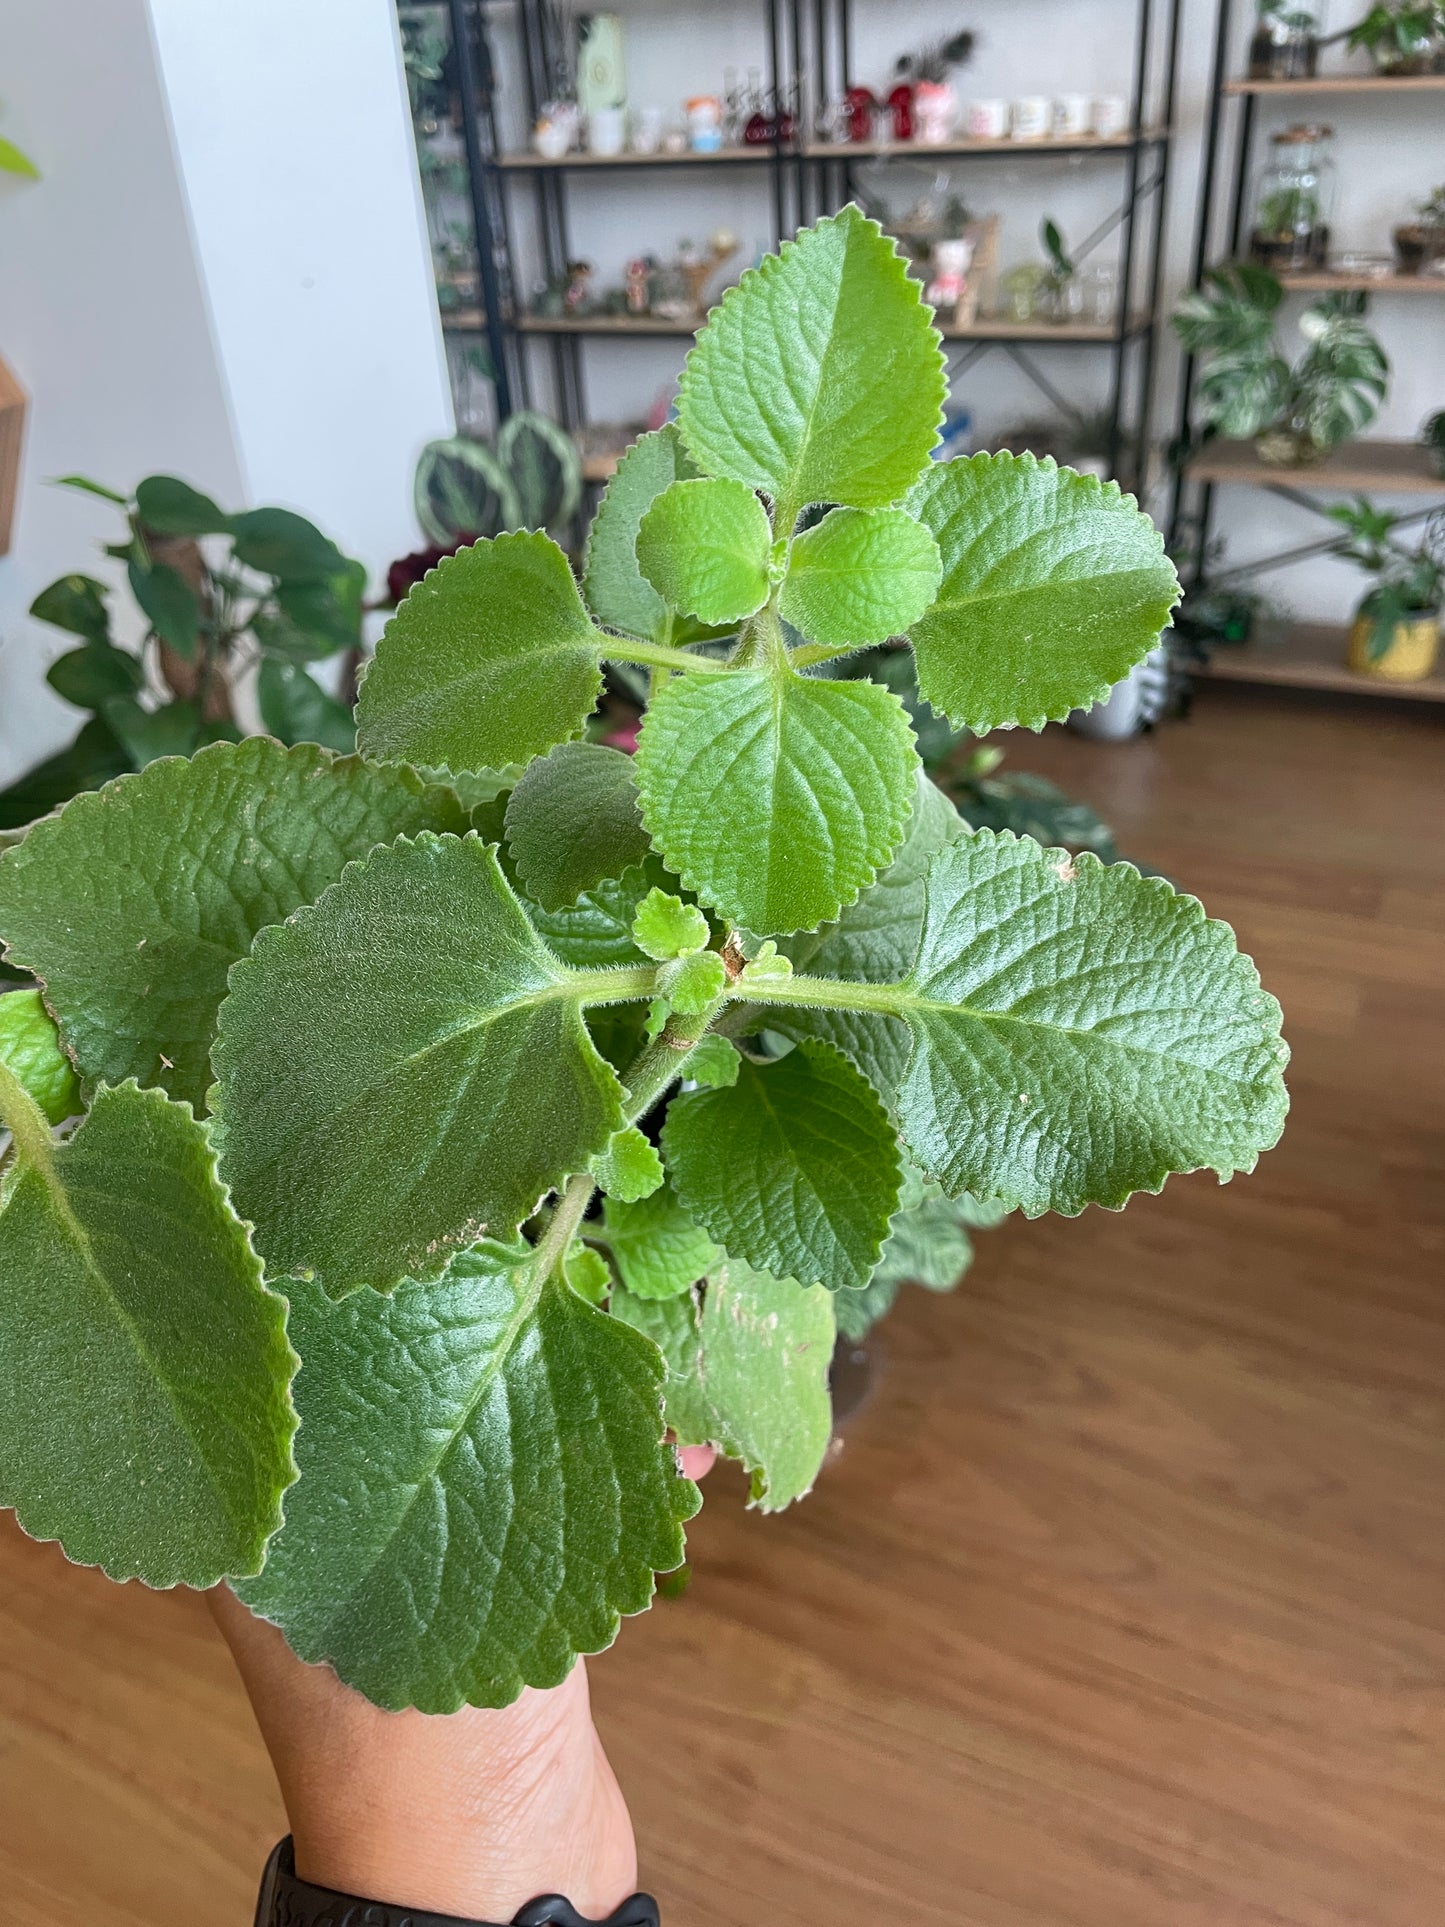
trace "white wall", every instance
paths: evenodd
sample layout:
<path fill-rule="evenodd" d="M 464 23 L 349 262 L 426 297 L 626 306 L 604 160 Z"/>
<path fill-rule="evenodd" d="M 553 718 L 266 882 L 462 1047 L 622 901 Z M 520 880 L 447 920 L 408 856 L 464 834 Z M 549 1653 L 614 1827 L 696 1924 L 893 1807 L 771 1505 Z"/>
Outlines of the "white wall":
<path fill-rule="evenodd" d="M 77 469 L 124 488 L 157 469 L 182 474 L 230 506 L 277 501 L 308 514 L 375 573 L 417 541 L 409 484 L 417 448 L 452 423 L 391 0 L 43 0 L 0 0 L 4 130 L 33 154 L 45 177 L 38 185 L 0 183 L 0 347 L 33 396 L 15 544 L 0 570 L 0 781 L 67 738 L 78 718 L 40 682 L 43 667 L 69 644 L 24 613 L 37 590 L 66 570 L 109 571 L 94 546 L 116 532 L 105 505 L 44 486 L 46 478 Z"/>

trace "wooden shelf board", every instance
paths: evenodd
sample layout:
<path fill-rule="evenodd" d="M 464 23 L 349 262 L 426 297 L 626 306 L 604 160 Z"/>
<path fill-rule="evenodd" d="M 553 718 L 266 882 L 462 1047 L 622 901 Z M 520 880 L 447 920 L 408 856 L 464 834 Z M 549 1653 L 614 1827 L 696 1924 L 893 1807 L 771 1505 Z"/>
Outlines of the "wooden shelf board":
<path fill-rule="evenodd" d="M 1423 93 L 1445 91 L 1445 74 L 1409 76 L 1356 75 L 1329 75 L 1291 81 L 1242 79 L 1226 82 L 1224 92 L 1237 95 L 1285 96 L 1314 94 Z"/>
<path fill-rule="evenodd" d="M 1382 440 L 1357 440 L 1342 445 L 1318 464 L 1301 467 L 1274 466 L 1260 460 L 1251 441 L 1219 440 L 1209 443 L 1189 461 L 1189 473 L 1196 479 L 1222 484 L 1246 484 L 1258 487 L 1285 486 L 1297 489 L 1378 491 L 1388 493 L 1427 493 L 1445 495 L 1445 480 L 1432 471 L 1428 451 L 1413 442 Z"/>
<path fill-rule="evenodd" d="M 772 142 L 753 146 L 725 148 L 712 153 L 701 153 L 690 150 L 674 154 L 662 152 L 645 154 L 628 151 L 613 155 L 599 155 L 586 152 L 572 152 L 557 159 L 545 158 L 533 152 L 514 152 L 497 156 L 497 165 L 507 171 L 547 171 L 623 167 L 645 167 L 757 163 L 772 160 L 775 151 Z M 785 156 L 796 151 L 785 147 Z"/>
<path fill-rule="evenodd" d="M 1300 624 L 1292 626 L 1278 643 L 1217 646 L 1207 663 L 1191 666 L 1190 674 L 1207 681 L 1261 684 L 1358 695 L 1445 703 L 1445 669 L 1437 668 L 1430 677 L 1412 684 L 1359 675 L 1345 665 L 1348 630 L 1341 626 L 1322 624 Z"/>
<path fill-rule="evenodd" d="M 1022 341 L 1063 345 L 1110 345 L 1117 338 L 1113 324 L 1018 322 L 1006 317 L 986 317 L 965 326 L 941 325 L 940 331 L 946 339 L 960 341 Z M 650 316 L 527 316 L 520 317 L 515 326 L 524 334 L 651 338 L 688 337 L 697 331 L 685 323 L 662 321 Z M 1146 316 L 1135 316 L 1126 332 L 1132 336 L 1148 325 Z M 451 326 L 464 325 L 457 319 L 448 317 Z"/>
<path fill-rule="evenodd" d="M 1287 290 L 1307 292 L 1346 291 L 1432 295 L 1445 295 L 1445 275 L 1429 274 L 1366 276 L 1332 271 L 1281 274 L 1278 278 Z"/>
<path fill-rule="evenodd" d="M 542 335 L 581 335 L 665 338 L 670 337 L 689 337 L 696 332 L 696 326 L 683 322 L 666 321 L 656 317 L 602 314 L 589 316 L 548 316 L 526 315 L 519 317 L 516 324 L 517 332 Z"/>
<path fill-rule="evenodd" d="M 800 151 L 807 159 L 847 161 L 856 158 L 879 158 L 894 157 L 909 159 L 992 154 L 1011 157 L 1029 154 L 1063 154 L 1126 151 L 1135 144 L 1131 131 L 1109 136 L 1086 135 L 1032 140 L 963 138 L 942 143 L 872 141 L 855 143 L 807 142 Z M 1166 139 L 1169 130 L 1161 127 L 1141 129 L 1139 144 L 1145 145 Z"/>

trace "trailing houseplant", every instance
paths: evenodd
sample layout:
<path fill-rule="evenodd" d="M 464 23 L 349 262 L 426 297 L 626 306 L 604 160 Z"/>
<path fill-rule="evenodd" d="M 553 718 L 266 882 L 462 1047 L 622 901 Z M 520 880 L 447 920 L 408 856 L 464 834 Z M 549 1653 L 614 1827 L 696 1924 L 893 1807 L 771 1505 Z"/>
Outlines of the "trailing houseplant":
<path fill-rule="evenodd" d="M 1445 182 L 1431 191 L 1427 198 L 1415 206 L 1416 220 L 1398 225 L 1392 232 L 1399 271 L 1404 274 L 1416 274 L 1445 259 Z"/>
<path fill-rule="evenodd" d="M 1383 401 L 1388 382 L 1389 360 L 1366 322 L 1363 295 L 1330 294 L 1307 306 L 1298 323 L 1306 349 L 1291 365 L 1275 333 L 1283 287 L 1271 273 L 1251 263 L 1234 263 L 1208 270 L 1200 288 L 1181 297 L 1172 316 L 1174 326 L 1186 349 L 1204 359 L 1195 394 L 1201 419 L 1213 433 L 1254 439 L 1261 459 L 1275 464 L 1306 464 L 1323 459 L 1330 449 L 1369 425 Z"/>
<path fill-rule="evenodd" d="M 1349 31 L 1346 44 L 1353 50 L 1366 50 L 1381 75 L 1422 75 L 1434 70 L 1445 47 L 1445 7 L 1440 0 L 1383 0 L 1371 6 Z"/>
<path fill-rule="evenodd" d="M 1350 633 L 1348 661 L 1356 671 L 1394 681 L 1416 681 L 1429 674 L 1438 655 L 1440 611 L 1445 595 L 1445 515 L 1432 516 L 1422 541 L 1413 549 L 1403 546 L 1394 535 L 1403 518 L 1395 512 L 1379 509 L 1361 495 L 1354 502 L 1334 505 L 1326 512 L 1348 532 L 1334 551 L 1355 563 L 1375 580 L 1358 607 Z"/>
<path fill-rule="evenodd" d="M 183 480 L 159 474 L 145 478 L 130 498 L 78 476 L 67 483 L 116 504 L 125 517 L 125 537 L 105 550 L 125 567 L 128 588 L 139 613 L 140 645 L 134 650 L 116 639 L 109 586 L 80 572 L 61 577 L 36 596 L 29 613 L 79 640 L 46 674 L 53 690 L 89 716 L 72 742 L 0 792 L 0 829 L 22 825 L 75 794 L 164 755 L 188 754 L 209 741 L 240 739 L 232 697 L 238 676 L 255 667 L 257 698 L 264 727 L 284 742 L 313 741 L 337 750 L 355 747 L 351 709 L 321 688 L 310 668 L 360 645 L 364 571 L 309 521 L 289 510 L 269 506 L 230 514 Z"/>
<path fill-rule="evenodd" d="M 825 1452 L 836 1293 L 866 1289 L 922 1192 L 1034 1214 L 1117 1207 L 1181 1169 L 1248 1170 L 1283 1127 L 1280 1013 L 1227 929 L 1160 879 L 965 825 L 921 770 L 904 707 L 885 687 L 816 673 L 856 649 L 908 634 L 923 696 L 957 725 L 1035 727 L 1101 695 L 1155 644 L 1178 589 L 1156 530 L 1117 487 L 1007 454 L 931 463 L 946 391 L 940 342 L 916 283 L 878 227 L 850 208 L 806 231 L 723 298 L 687 359 L 676 425 L 643 437 L 624 458 L 593 523 L 582 584 L 544 533 L 511 532 L 445 559 L 396 611 L 360 690 L 358 758 L 254 739 L 162 761 L 71 803 L 0 855 L 0 936 L 38 988 L 27 1045 L 0 1066 L 0 1111 L 13 1137 L 0 1212 L 0 1501 L 74 1558 L 153 1585 L 233 1583 L 251 1608 L 382 1706 L 502 1705 L 606 1644 L 683 1555 L 683 1524 L 700 1502 L 667 1441 L 714 1441 L 745 1464 L 765 1510 L 806 1492 Z M 653 676 L 636 758 L 579 740 L 610 658 Z M 505 771 L 505 789 L 470 816 L 448 780 Z M 83 1120 L 55 1136 L 67 1063 L 81 1079 Z M 731 643 L 679 644 L 690 623 L 732 627 Z"/>

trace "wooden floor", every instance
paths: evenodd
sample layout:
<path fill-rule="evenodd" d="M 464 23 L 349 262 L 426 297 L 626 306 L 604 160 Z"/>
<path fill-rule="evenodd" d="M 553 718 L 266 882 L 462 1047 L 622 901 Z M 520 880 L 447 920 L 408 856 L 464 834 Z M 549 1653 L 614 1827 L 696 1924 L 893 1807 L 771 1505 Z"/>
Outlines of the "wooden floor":
<path fill-rule="evenodd" d="M 695 1532 L 692 1591 L 633 1624 L 593 1671 L 600 1719 L 639 1823 L 645 1874 L 672 1927 L 1427 1927 L 1445 1918 L 1445 734 L 1436 715 L 1210 687 L 1190 721 L 1126 746 L 1093 746 L 1059 732 L 1008 742 L 1015 764 L 1053 774 L 1115 822 L 1125 849 L 1160 866 L 1236 924 L 1283 1004 L 1294 1053 L 1291 1129 L 1253 1179 L 1178 1181 L 1120 1215 L 1011 1225 L 987 1238 L 966 1289 L 949 1301 L 911 1291 L 887 1331 L 887 1367 L 812 1499 L 775 1521 L 745 1515 L 735 1478 L 716 1477 Z M 0 1886 L 9 1927 L 244 1927 L 261 1858 L 281 1819 L 241 1696 L 196 1600 L 114 1588 L 7 1531 L 0 1535 Z"/>

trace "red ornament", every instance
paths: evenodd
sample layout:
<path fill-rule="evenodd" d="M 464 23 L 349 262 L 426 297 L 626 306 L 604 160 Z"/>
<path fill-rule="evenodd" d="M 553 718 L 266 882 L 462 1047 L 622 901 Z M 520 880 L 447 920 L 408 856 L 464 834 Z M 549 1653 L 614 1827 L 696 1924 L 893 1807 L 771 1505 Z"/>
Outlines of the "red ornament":
<path fill-rule="evenodd" d="M 853 143 L 867 143 L 874 138 L 874 120 L 879 104 L 871 90 L 865 87 L 849 87 L 845 95 L 849 119 L 848 140 Z"/>
<path fill-rule="evenodd" d="M 903 82 L 893 88 L 886 99 L 892 118 L 892 131 L 894 140 L 901 142 L 911 141 L 914 136 L 914 95 L 911 83 Z"/>

